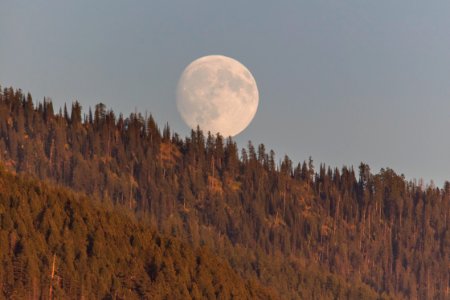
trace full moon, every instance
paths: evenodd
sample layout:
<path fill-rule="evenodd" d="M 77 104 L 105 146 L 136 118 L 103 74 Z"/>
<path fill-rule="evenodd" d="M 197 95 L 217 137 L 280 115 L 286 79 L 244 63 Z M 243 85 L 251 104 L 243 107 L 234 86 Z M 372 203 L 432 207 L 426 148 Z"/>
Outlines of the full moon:
<path fill-rule="evenodd" d="M 195 60 L 186 67 L 181 76 L 177 88 L 177 107 L 181 116 L 188 126 L 195 130 L 198 126 L 204 131 L 209 131 L 213 134 L 219 133 L 225 137 L 237 135 L 247 127 L 255 116 L 259 101 L 259 95 L 255 79 L 247 68 L 237 60 L 221 55 L 209 55 Z"/>

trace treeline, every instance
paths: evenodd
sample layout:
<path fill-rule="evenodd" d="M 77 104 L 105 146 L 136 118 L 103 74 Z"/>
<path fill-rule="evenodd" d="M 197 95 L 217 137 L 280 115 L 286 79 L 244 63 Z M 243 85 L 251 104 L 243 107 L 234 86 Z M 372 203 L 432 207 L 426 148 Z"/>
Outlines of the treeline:
<path fill-rule="evenodd" d="M 240 151 L 234 141 L 220 136 L 206 135 L 199 129 L 183 140 L 167 126 L 161 131 L 151 116 L 132 114 L 127 118 L 117 116 L 100 103 L 84 116 L 79 102 L 74 102 L 69 112 L 66 107 L 55 114 L 51 101 L 35 104 L 30 96 L 8 87 L 0 95 L 0 158 L 10 170 L 34 175 L 83 192 L 106 203 L 124 206 L 151 223 L 161 232 L 175 236 L 195 246 L 206 245 L 218 254 L 239 249 L 256 257 L 250 266 L 229 259 L 230 265 L 244 274 L 255 274 L 264 285 L 275 287 L 285 297 L 305 297 L 301 290 L 312 283 L 302 283 L 298 276 L 282 277 L 282 271 L 264 269 L 271 264 L 259 265 L 266 255 L 281 267 L 288 266 L 299 275 L 301 269 L 317 269 L 319 277 L 329 272 L 352 283 L 362 282 L 379 295 L 388 295 L 411 299 L 447 299 L 450 295 L 450 246 L 449 215 L 450 183 L 446 183 L 442 189 L 407 181 L 390 169 L 381 170 L 378 174 L 371 173 L 369 166 L 362 163 L 356 171 L 352 168 L 332 169 L 323 165 L 315 168 L 312 159 L 296 165 L 286 156 L 278 163 L 272 150 L 268 152 L 262 144 L 256 147 L 249 143 L 247 148 Z M 304 290 L 317 292 L 312 296 L 320 299 L 327 290 L 326 285 L 316 289 L 308 288 Z"/>

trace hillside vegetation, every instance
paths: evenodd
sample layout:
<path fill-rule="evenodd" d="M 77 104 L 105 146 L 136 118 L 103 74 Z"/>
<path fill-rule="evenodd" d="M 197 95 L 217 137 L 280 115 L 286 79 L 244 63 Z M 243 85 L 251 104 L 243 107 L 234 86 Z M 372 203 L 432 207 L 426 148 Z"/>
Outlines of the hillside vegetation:
<path fill-rule="evenodd" d="M 109 228 L 97 225 L 105 233 L 80 235 L 89 246 L 85 249 L 88 260 L 99 236 L 105 239 L 115 231 L 127 245 L 116 253 L 126 256 L 135 254 L 141 273 L 141 287 L 154 287 L 155 281 L 146 268 L 155 247 L 161 249 L 153 235 L 176 241 L 178 249 L 191 249 L 192 256 L 183 257 L 184 250 L 176 250 L 189 271 L 199 262 L 197 251 L 210 251 L 208 256 L 218 261 L 209 265 L 212 283 L 219 274 L 228 274 L 231 282 L 239 281 L 226 289 L 252 297 L 297 298 L 314 299 L 390 297 L 412 299 L 448 299 L 450 286 L 450 240 L 449 221 L 450 183 L 446 182 L 443 188 L 407 181 L 388 167 L 373 175 L 368 165 L 362 163 L 356 171 L 352 167 L 332 168 L 321 165 L 315 169 L 312 159 L 295 165 L 287 155 L 277 162 L 273 151 L 266 151 L 265 145 L 254 146 L 249 142 L 248 147 L 240 151 L 233 140 L 206 134 L 199 129 L 183 140 L 166 125 L 161 132 L 152 117 L 133 114 L 126 118 L 116 115 L 100 104 L 83 116 L 79 102 L 73 103 L 70 112 L 65 108 L 58 113 L 54 113 L 51 101 L 35 104 L 30 96 L 9 87 L 0 93 L 0 157 L 7 170 L 48 181 L 50 186 L 60 185 L 86 194 L 91 200 L 83 200 L 85 210 L 97 212 L 97 218 L 89 222 L 104 224 L 102 214 L 126 219 Z M 56 250 L 47 241 L 47 231 L 42 231 L 41 236 L 22 240 L 47 245 L 35 270 L 48 277 L 49 272 L 39 267 L 49 268 Z M 97 279 L 80 279 L 86 292 L 93 286 L 104 286 L 99 297 L 115 295 L 108 284 L 93 284 L 104 277 L 91 270 L 86 272 Z M 130 223 L 142 230 L 142 249 L 132 252 Z M 14 265 L 15 253 L 25 253 L 9 241 L 8 247 L 1 246 L 2 255 Z M 109 266 L 100 268 L 105 272 L 120 270 L 120 265 L 127 266 L 130 262 L 117 261 L 114 257 Z M 38 231 L 41 225 L 30 206 L 30 220 L 25 227 Z M 192 276 L 184 285 L 190 294 L 190 282 L 198 280 L 198 274 L 185 271 Z M 53 195 L 55 212 L 64 201 Z M 117 285 L 125 288 L 128 283 L 115 274 Z M 39 196 L 35 202 L 46 206 L 46 199 Z M 128 285 L 128 289 L 139 295 L 141 289 Z M 214 271 L 217 264 L 230 271 L 220 272 Z M 14 212 L 6 211 L 1 218 L 12 218 Z M 125 267 L 123 274 L 127 279 L 132 269 Z M 3 233 L 8 241 L 12 228 Z M 58 242 L 65 243 L 66 239 L 60 233 Z M 35 279 L 37 287 L 45 281 Z M 108 250 L 96 259 L 103 260 Z M 161 280 L 162 284 L 170 284 L 171 280 Z M 207 295 L 219 296 L 216 290 Z M 68 232 L 74 235 L 76 230 L 69 228 Z M 180 278 L 174 265 L 175 278 Z M 56 219 L 65 215 L 58 211 Z M 64 228 L 63 221 L 55 228 Z M 62 260 L 62 252 L 55 255 Z"/>
<path fill-rule="evenodd" d="M 89 199 L 84 195 L 38 181 L 9 174 L 1 168 L 0 173 L 0 284 L 1 295 L 6 298 L 48 299 L 50 293 L 55 299 L 205 299 L 277 299 L 290 290 L 288 286 L 285 291 L 277 291 L 279 283 L 272 275 L 280 276 L 285 281 L 291 276 L 297 277 L 289 280 L 289 284 L 296 283 L 296 295 L 311 298 L 322 296 L 334 297 L 334 295 L 375 298 L 375 294 L 363 285 L 354 287 L 333 275 L 302 268 L 294 264 L 284 266 L 279 262 L 269 262 L 270 258 L 263 254 L 257 259 L 248 251 L 227 246 L 234 269 L 224 257 L 216 254 L 206 245 L 195 247 L 173 236 L 165 236 L 156 232 L 144 220 L 140 220 L 118 207 L 111 207 Z M 255 264 L 268 270 L 256 272 L 245 264 Z M 266 288 L 262 283 L 267 281 L 258 277 L 259 273 L 274 283 Z"/>
<path fill-rule="evenodd" d="M 47 299 L 50 292 L 57 299 L 76 298 L 97 299 L 112 298 L 116 299 L 145 298 L 151 299 L 166 298 L 177 299 L 192 298 L 251 299 L 256 297 L 271 298 L 270 292 L 255 281 L 245 280 L 231 268 L 228 262 L 212 253 L 207 247 L 194 248 L 176 238 L 160 235 L 128 214 L 122 212 L 116 208 L 104 208 L 102 204 L 94 203 L 84 196 L 34 180 L 25 179 L 0 171 L 0 242 L 1 248 L 0 289 L 4 298 L 14 298 Z"/>

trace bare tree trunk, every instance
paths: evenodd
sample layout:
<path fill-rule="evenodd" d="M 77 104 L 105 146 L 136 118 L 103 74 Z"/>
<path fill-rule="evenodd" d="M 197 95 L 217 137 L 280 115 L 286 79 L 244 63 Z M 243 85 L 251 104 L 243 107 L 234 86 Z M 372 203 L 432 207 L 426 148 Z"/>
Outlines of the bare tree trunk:
<path fill-rule="evenodd" d="M 53 280 L 55 271 L 55 266 L 56 254 L 54 254 L 53 257 L 52 269 L 50 282 L 49 293 L 49 300 L 53 299 L 52 298 L 53 285 L 51 284 L 53 284 Z"/>

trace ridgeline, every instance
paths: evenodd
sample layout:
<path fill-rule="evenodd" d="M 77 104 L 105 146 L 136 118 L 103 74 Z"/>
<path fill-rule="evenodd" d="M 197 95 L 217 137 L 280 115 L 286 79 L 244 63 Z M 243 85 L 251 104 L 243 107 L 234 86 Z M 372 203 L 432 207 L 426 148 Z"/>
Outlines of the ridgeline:
<path fill-rule="evenodd" d="M 199 128 L 183 140 L 166 125 L 161 132 L 153 118 L 134 113 L 125 119 L 100 104 L 84 115 L 78 102 L 55 113 L 51 101 L 34 104 L 32 96 L 7 87 L 0 92 L 0 159 L 3 169 L 0 173 L 0 293 L 5 297 L 47 298 L 50 292 L 56 298 L 92 299 L 171 298 L 374 299 L 448 299 L 450 295 L 450 183 L 446 182 L 443 188 L 409 182 L 389 168 L 375 174 L 362 162 L 357 171 L 350 167 L 332 168 L 322 165 L 315 169 L 312 159 L 295 165 L 286 155 L 277 164 L 274 151 L 267 152 L 264 145 L 254 146 L 250 143 L 246 149 L 239 150 L 234 140 L 203 133 Z"/>

